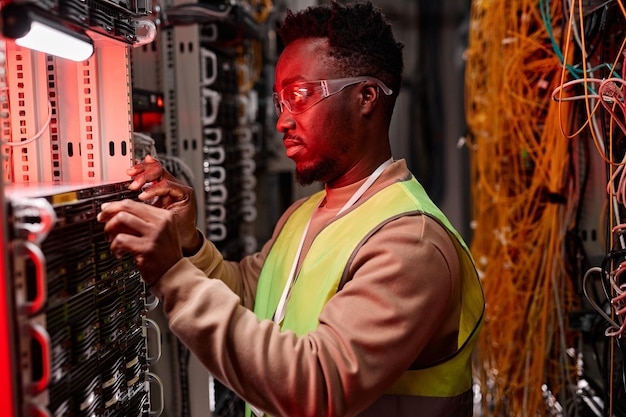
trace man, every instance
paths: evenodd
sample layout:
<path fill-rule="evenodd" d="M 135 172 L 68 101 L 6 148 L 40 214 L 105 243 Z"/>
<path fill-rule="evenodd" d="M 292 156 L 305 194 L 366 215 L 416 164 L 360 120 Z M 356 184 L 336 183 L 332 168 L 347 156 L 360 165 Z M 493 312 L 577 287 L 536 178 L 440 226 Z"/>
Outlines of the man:
<path fill-rule="evenodd" d="M 129 170 L 135 189 L 154 181 L 139 197 L 145 200 L 160 199 L 154 206 L 126 200 L 103 205 L 99 220 L 104 222 L 113 253 L 133 252 L 142 276 L 153 293 L 161 299 L 172 331 L 194 352 L 212 374 L 245 400 L 256 415 L 287 416 L 472 416 L 471 355 L 480 327 L 484 305 L 481 287 L 467 248 L 406 167 L 405 161 L 392 161 L 388 130 L 402 75 L 402 45 L 396 42 L 383 15 L 369 3 L 343 6 L 333 2 L 328 6 L 313 7 L 296 14 L 288 13 L 279 31 L 286 46 L 277 64 L 274 102 L 279 116 L 276 128 L 283 133 L 287 156 L 294 161 L 299 183 L 323 182 L 326 189 L 292 205 L 281 217 L 271 238 L 258 253 L 236 262 L 225 261 L 213 245 L 196 231 L 192 191 L 180 184 L 151 158 Z"/>

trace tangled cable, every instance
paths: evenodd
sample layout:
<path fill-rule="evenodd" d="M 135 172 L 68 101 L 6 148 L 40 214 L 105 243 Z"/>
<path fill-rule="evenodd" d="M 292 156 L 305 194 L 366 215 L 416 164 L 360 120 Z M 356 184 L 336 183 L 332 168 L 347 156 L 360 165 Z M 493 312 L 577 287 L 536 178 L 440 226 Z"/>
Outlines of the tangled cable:
<path fill-rule="evenodd" d="M 603 45 L 599 37 L 617 7 L 626 16 L 622 0 L 590 5 L 579 0 L 566 0 L 562 2 L 515 0 L 505 2 L 474 0 L 472 6 L 466 72 L 466 117 L 469 129 L 467 143 L 471 153 L 472 212 L 474 233 L 471 245 L 482 279 L 487 302 L 486 317 L 475 361 L 477 381 L 480 388 L 483 415 L 493 416 L 578 415 L 577 388 L 580 382 L 581 333 L 570 330 L 569 314 L 578 311 L 583 300 L 577 293 L 576 260 L 570 258 L 566 248 L 575 234 L 585 187 L 587 163 L 585 159 L 588 137 L 611 170 L 607 193 L 622 205 L 626 202 L 626 159 L 615 158 L 615 133 L 626 135 L 624 99 L 624 73 L 618 74 L 615 69 L 622 58 L 626 39 L 616 43 L 618 50 L 609 62 L 602 62 L 594 52 Z M 622 338 L 626 308 L 626 289 L 621 281 L 623 267 L 599 274 L 607 284 L 606 297 L 612 307 L 603 317 L 607 322 L 606 336 Z M 608 216 L 598 221 L 599 226 L 618 216 L 612 204 L 606 204 Z M 583 286 L 586 295 L 591 276 L 598 270 L 592 269 L 585 274 Z M 598 312 L 604 307 L 595 302 Z"/>
<path fill-rule="evenodd" d="M 592 302 L 593 307 L 606 321 L 608 325 L 605 331 L 605 336 L 621 338 L 626 336 L 626 321 L 624 317 L 626 314 L 626 275 L 622 276 L 626 271 L 626 249 L 610 251 L 604 259 L 600 269 L 602 280 L 601 282 L 605 298 L 611 302 L 609 303 L 613 317 L 609 317 L 606 312 L 594 302 Z M 619 240 L 626 234 L 626 224 L 621 224 L 614 227 L 612 231 L 618 235 Z M 587 298 L 591 301 L 592 299 L 586 294 Z M 612 267 L 615 263 L 618 267 Z"/>

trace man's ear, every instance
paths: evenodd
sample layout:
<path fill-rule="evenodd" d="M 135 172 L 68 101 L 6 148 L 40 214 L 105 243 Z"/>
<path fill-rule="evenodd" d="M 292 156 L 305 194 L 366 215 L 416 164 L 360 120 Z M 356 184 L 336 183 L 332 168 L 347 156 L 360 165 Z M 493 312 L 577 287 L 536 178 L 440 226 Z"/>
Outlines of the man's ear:
<path fill-rule="evenodd" d="M 361 91 L 361 102 L 362 110 L 365 115 L 368 115 L 372 113 L 377 103 L 380 98 L 380 91 L 378 86 L 374 85 L 366 84 Z"/>

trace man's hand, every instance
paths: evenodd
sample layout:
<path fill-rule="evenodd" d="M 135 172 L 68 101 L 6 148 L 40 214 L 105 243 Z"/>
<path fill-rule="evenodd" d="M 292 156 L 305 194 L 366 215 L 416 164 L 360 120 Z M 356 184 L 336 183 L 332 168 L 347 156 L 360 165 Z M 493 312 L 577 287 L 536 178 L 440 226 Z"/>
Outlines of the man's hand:
<path fill-rule="evenodd" d="M 111 250 L 115 256 L 121 257 L 123 253 L 131 253 L 144 280 L 148 285 L 152 284 L 177 262 L 182 258 L 181 248 L 175 214 L 171 211 L 128 199 L 102 204 L 102 210 L 98 215 L 97 220 L 105 223 L 104 231 Z"/>
<path fill-rule="evenodd" d="M 127 170 L 127 174 L 133 178 L 129 187 L 132 191 L 142 189 L 142 193 L 138 196 L 140 200 L 150 202 L 153 206 L 166 209 L 173 214 L 180 234 L 180 242 L 184 251 L 193 251 L 200 243 L 200 239 L 196 230 L 196 210 L 194 192 L 192 188 L 182 183 L 167 171 L 163 167 L 159 161 L 148 155 L 143 162 L 138 164 Z"/>

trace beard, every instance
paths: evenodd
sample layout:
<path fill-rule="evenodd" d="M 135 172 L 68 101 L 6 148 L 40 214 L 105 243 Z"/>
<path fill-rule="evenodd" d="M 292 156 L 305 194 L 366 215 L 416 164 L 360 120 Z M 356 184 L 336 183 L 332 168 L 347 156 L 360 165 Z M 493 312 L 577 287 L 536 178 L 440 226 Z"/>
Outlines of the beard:
<path fill-rule="evenodd" d="M 307 186 L 317 181 L 320 182 L 329 182 L 333 177 L 332 173 L 335 171 L 336 163 L 332 160 L 327 158 L 312 166 L 302 169 L 298 169 L 296 166 L 295 179 L 298 184 L 302 186 Z"/>

